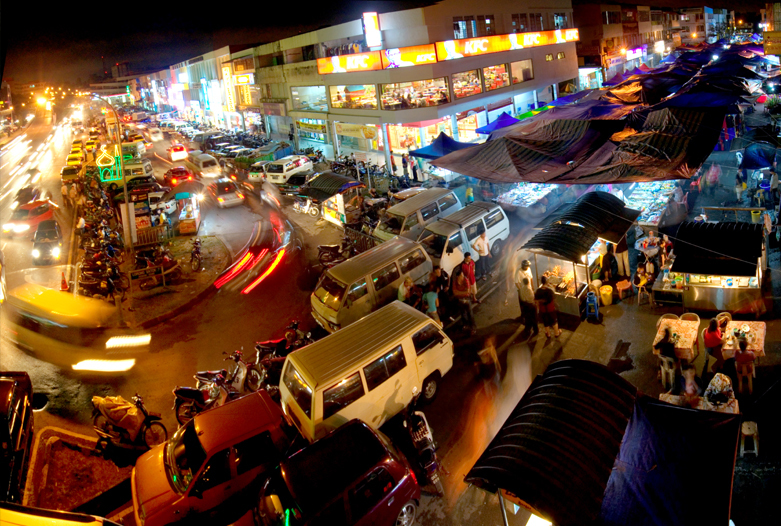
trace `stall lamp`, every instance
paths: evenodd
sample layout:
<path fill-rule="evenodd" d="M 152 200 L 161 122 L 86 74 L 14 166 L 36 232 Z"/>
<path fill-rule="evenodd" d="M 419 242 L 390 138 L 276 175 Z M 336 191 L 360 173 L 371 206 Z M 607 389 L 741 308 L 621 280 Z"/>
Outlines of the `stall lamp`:
<path fill-rule="evenodd" d="M 712 54 L 712 58 L 714 62 L 715 61 L 719 59 L 719 55 L 714 54 L 713 56 Z"/>
<path fill-rule="evenodd" d="M 626 54 L 626 48 L 621 48 L 620 51 L 621 54 Z"/>
<path fill-rule="evenodd" d="M 204 195 L 202 194 L 197 194 L 197 200 L 200 201 L 204 200 Z"/>
<path fill-rule="evenodd" d="M 527 522 L 527 526 L 551 526 L 552 523 L 536 515 L 532 514 Z"/>

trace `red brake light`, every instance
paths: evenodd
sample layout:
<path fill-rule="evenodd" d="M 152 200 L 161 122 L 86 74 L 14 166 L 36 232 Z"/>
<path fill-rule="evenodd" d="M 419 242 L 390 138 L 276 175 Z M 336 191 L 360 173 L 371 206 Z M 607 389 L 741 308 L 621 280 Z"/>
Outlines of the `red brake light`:
<path fill-rule="evenodd" d="M 188 181 L 192 181 L 192 176 L 188 176 Z"/>
<path fill-rule="evenodd" d="M 218 201 L 220 202 L 224 202 L 224 199 L 222 197 L 218 197 Z"/>
<path fill-rule="evenodd" d="M 268 276 L 278 265 L 283 257 L 285 253 L 285 249 L 281 249 L 276 258 L 265 272 L 256 280 L 244 289 L 242 290 L 242 294 L 247 294 L 250 292 Z"/>
<path fill-rule="evenodd" d="M 177 179 L 175 178 L 172 179 L 172 184 L 175 185 L 177 184 Z"/>
<path fill-rule="evenodd" d="M 242 199 L 244 199 L 244 195 L 242 193 L 238 192 L 237 193 L 238 197 Z"/>
<path fill-rule="evenodd" d="M 236 176 L 232 174 L 230 177 L 231 179 L 236 180 Z"/>
<path fill-rule="evenodd" d="M 415 483 L 417 485 L 418 485 L 418 481 L 413 470 L 412 469 L 408 469 L 408 472 Z"/>

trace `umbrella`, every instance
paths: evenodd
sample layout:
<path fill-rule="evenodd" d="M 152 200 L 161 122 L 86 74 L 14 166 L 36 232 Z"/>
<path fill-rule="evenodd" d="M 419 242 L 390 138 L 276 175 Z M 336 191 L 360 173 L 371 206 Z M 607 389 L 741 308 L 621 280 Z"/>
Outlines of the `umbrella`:
<path fill-rule="evenodd" d="M 176 197 L 180 194 L 188 194 L 187 197 L 193 194 L 202 194 L 204 187 L 202 183 L 195 181 L 186 181 L 172 188 L 163 196 L 163 200 L 166 201 L 172 198 Z"/>
<path fill-rule="evenodd" d="M 762 103 L 766 102 L 768 98 L 767 95 L 763 94 L 758 97 L 756 102 L 758 103 Z"/>

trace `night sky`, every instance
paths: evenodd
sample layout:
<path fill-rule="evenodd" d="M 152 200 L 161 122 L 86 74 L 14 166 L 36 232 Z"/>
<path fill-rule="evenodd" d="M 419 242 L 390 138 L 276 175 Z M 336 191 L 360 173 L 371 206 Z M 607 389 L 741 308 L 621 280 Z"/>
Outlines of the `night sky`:
<path fill-rule="evenodd" d="M 361 12 L 374 10 L 381 12 L 415 7 L 436 2 L 430 1 L 394 1 L 372 2 L 363 1 L 317 2 L 318 7 L 307 8 L 312 2 L 297 3 L 295 8 L 288 2 L 242 3 L 177 3 L 133 2 L 91 3 L 87 2 L 51 3 L 26 2 L 22 0 L 2 1 L 0 9 L 0 47 L 5 60 L 3 76 L 21 82 L 35 81 L 64 82 L 88 81 L 91 74 L 100 74 L 102 70 L 101 55 L 105 56 L 107 68 L 118 62 L 129 61 L 132 70 L 146 69 L 159 70 L 175 63 L 229 44 L 254 44 L 272 41 L 288 36 L 341 22 L 358 19 Z M 691 5 L 692 1 L 660 0 L 653 5 Z M 740 7 L 747 8 L 754 2 L 742 2 Z M 709 6 L 719 7 L 719 2 L 707 2 Z"/>

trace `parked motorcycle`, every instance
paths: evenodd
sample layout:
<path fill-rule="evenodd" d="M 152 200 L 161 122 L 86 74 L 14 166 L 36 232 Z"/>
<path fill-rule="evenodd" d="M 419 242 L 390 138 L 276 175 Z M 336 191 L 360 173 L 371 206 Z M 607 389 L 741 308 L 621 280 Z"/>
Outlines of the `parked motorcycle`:
<path fill-rule="evenodd" d="M 216 375 L 211 383 L 206 384 L 201 388 L 196 388 L 179 386 L 173 390 L 175 401 L 174 408 L 178 424 L 183 425 L 193 418 L 197 414 L 208 409 L 221 406 L 233 399 L 239 396 L 239 394 L 230 390 L 223 375 Z M 194 376 L 197 382 L 198 377 Z"/>
<path fill-rule="evenodd" d="M 95 278 L 83 278 L 78 280 L 79 292 L 83 295 L 90 296 L 94 298 L 101 298 L 113 302 L 115 301 L 115 294 L 119 294 L 121 301 L 125 301 L 126 293 L 125 289 L 118 286 L 116 282 L 105 274 L 103 276 Z"/>
<path fill-rule="evenodd" d="M 345 237 L 340 245 L 335 244 L 329 245 L 318 245 L 318 259 L 321 264 L 340 259 L 341 260 L 348 259 L 354 256 L 357 252 L 355 247 L 350 238 Z"/>
<path fill-rule="evenodd" d="M 307 197 L 300 196 L 296 196 L 293 206 L 294 211 L 298 213 L 308 214 L 314 217 L 318 217 L 320 214 L 320 210 L 319 205 L 314 202 L 311 198 Z"/>
<path fill-rule="evenodd" d="M 299 327 L 299 320 L 294 320 L 285 328 L 286 332 L 291 331 L 295 333 L 295 340 L 288 345 L 287 338 L 282 338 L 256 342 L 255 348 L 257 352 L 256 363 L 259 364 L 263 359 L 272 354 L 284 357 L 290 352 L 304 346 L 314 343 L 311 332 L 303 332 Z"/>
<path fill-rule="evenodd" d="M 415 459 L 422 471 L 425 475 L 427 482 L 433 485 L 439 495 L 444 495 L 444 489 L 439 474 L 439 462 L 436 453 L 437 446 L 433 438 L 433 435 L 424 413 L 421 411 L 411 410 L 412 405 L 406 411 L 402 424 L 408 432 L 411 440 L 416 452 Z"/>
<path fill-rule="evenodd" d="M 132 397 L 132 403 L 125 400 L 120 396 L 99 397 L 95 395 L 92 399 L 94 409 L 92 414 L 94 428 L 98 436 L 98 450 L 104 450 L 110 444 L 124 448 L 146 450 L 163 443 L 168 440 L 168 434 L 164 425 L 160 422 L 161 415 L 147 410 L 141 397 L 137 394 Z"/>
<path fill-rule="evenodd" d="M 194 272 L 199 271 L 201 268 L 202 259 L 201 252 L 201 242 L 199 238 L 195 238 L 193 241 L 193 246 L 191 252 L 191 262 L 190 260 L 191 270 Z"/>
<path fill-rule="evenodd" d="M 248 362 L 243 359 L 243 354 L 239 349 L 230 354 L 223 352 L 227 356 L 224 360 L 233 360 L 236 364 L 234 369 L 225 377 L 229 389 L 244 394 L 254 392 L 261 388 L 265 377 L 265 372 L 261 366 L 256 362 Z"/>

